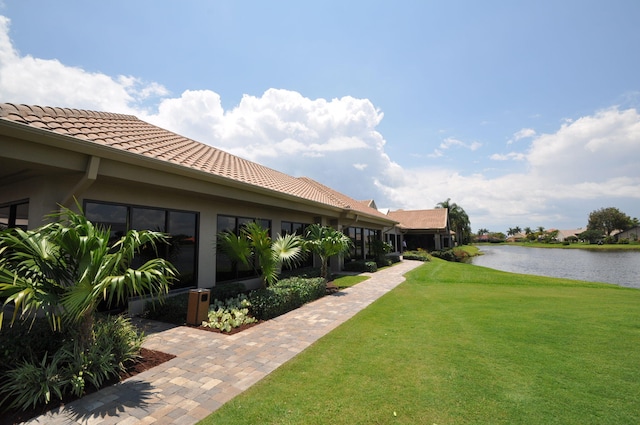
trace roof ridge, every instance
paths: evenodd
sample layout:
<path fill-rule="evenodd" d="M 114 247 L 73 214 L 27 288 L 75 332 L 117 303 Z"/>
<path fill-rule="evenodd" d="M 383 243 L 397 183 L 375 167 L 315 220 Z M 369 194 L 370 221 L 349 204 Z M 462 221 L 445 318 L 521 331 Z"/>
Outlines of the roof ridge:
<path fill-rule="evenodd" d="M 31 114 L 40 117 L 48 116 L 74 118 L 95 118 L 118 119 L 125 119 L 143 121 L 134 115 L 90 110 L 73 108 L 20 104 L 7 102 L 5 103 L 0 103 L 0 116 L 6 116 L 7 114 L 4 107 L 9 106 L 18 111 L 27 111 Z"/>
<path fill-rule="evenodd" d="M 204 172 L 226 179 L 336 208 L 360 212 L 375 217 L 385 216 L 374 209 L 366 206 L 344 194 L 309 178 L 298 178 L 218 148 L 206 143 L 200 142 L 142 120 L 133 115 L 68 108 L 7 103 L 0 103 L 0 121 L 8 121 L 37 128 L 41 130 L 82 140 L 110 148 Z"/>

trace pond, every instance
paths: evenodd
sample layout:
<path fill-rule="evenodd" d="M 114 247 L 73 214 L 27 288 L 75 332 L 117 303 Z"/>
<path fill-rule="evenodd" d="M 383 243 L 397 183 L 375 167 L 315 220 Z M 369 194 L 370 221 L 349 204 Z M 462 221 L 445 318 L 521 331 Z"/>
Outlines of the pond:
<path fill-rule="evenodd" d="M 472 264 L 510 272 L 581 280 L 586 281 L 610 283 L 627 287 L 640 288 L 640 251 L 596 251 L 577 249 L 533 248 L 509 245 L 488 245 L 479 247 L 483 255 L 471 258 Z"/>

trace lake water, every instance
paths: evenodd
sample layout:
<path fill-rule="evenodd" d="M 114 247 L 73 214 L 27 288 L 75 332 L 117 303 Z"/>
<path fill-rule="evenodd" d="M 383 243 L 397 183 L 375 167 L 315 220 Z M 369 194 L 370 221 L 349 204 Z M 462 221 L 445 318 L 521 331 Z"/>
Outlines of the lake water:
<path fill-rule="evenodd" d="M 586 281 L 611 283 L 640 289 L 640 251 L 596 251 L 576 249 L 533 248 L 509 245 L 489 245 L 479 247 L 484 255 L 473 257 L 470 263 L 477 265 L 510 272 L 581 280 Z"/>

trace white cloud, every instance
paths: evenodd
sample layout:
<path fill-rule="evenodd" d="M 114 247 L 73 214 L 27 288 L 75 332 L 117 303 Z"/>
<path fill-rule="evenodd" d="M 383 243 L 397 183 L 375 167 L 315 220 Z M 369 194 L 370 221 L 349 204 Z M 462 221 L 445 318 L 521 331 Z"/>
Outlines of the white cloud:
<path fill-rule="evenodd" d="M 589 212 L 600 207 L 617 206 L 631 216 L 639 216 L 640 186 L 640 115 L 637 110 L 612 108 L 573 120 L 567 120 L 555 133 L 541 134 L 530 128 L 524 128 L 513 135 L 512 140 L 532 139 L 526 152 L 489 155 L 495 161 L 520 160 L 520 171 L 498 176 L 496 170 L 475 174 L 442 165 L 434 167 L 450 148 L 478 151 L 482 144 L 447 137 L 431 155 L 429 165 L 407 168 L 392 160 L 385 151 L 385 138 L 377 129 L 384 115 L 367 99 L 358 99 L 348 96 L 335 99 L 310 99 L 297 92 L 283 89 L 269 89 L 260 96 L 244 95 L 236 106 L 225 110 L 218 94 L 210 90 L 187 90 L 178 97 L 168 97 L 168 91 L 159 83 L 146 83 L 133 76 L 109 76 L 67 66 L 56 60 L 46 60 L 19 55 L 8 36 L 9 20 L 0 16 L 0 97 L 4 101 L 90 109 L 134 114 L 147 121 L 295 176 L 308 176 L 358 199 L 374 199 L 381 207 L 404 208 L 431 208 L 448 197 L 466 209 L 474 226 L 498 230 L 514 225 L 556 227 L 584 225 Z M 577 221 L 568 213 L 577 211 L 576 204 L 582 205 Z M 154 112 L 143 107 L 141 102 L 158 105 Z"/>
<path fill-rule="evenodd" d="M 157 83 L 146 85 L 134 77 L 120 76 L 113 78 L 104 74 L 88 72 L 76 67 L 69 67 L 56 60 L 47 60 L 35 58 L 31 56 L 21 56 L 14 47 L 9 36 L 10 19 L 0 15 L 0 95 L 4 101 L 21 103 L 78 108 L 90 108 L 115 112 L 128 113 L 136 113 L 136 103 L 144 100 L 151 95 L 166 94 L 167 90 Z"/>
<path fill-rule="evenodd" d="M 534 137 L 536 135 L 536 131 L 534 129 L 528 128 L 523 128 L 517 132 L 513 135 L 512 139 L 508 140 L 507 144 L 511 144 L 522 139 Z"/>
<path fill-rule="evenodd" d="M 572 121 L 566 121 L 556 133 L 535 136 L 527 153 L 494 154 L 490 158 L 496 160 L 519 160 L 523 162 L 522 172 L 491 178 L 481 175 L 464 175 L 457 170 L 425 168 L 406 170 L 402 181 L 392 185 L 379 184 L 380 189 L 396 204 L 404 203 L 406 208 L 418 208 L 432 205 L 450 197 L 465 209 L 474 222 L 484 227 L 506 223 L 510 225 L 539 225 L 561 227 L 564 221 L 570 227 L 586 224 L 588 212 L 606 206 L 618 206 L 630 216 L 639 216 L 640 189 L 640 115 L 636 109 L 619 110 L 612 108 Z M 582 205 L 579 218 L 571 217 L 569 211 L 576 211 L 576 204 Z"/>
<path fill-rule="evenodd" d="M 471 151 L 475 151 L 480 148 L 482 144 L 476 141 L 470 143 L 466 143 L 454 138 L 449 137 L 442 141 L 439 147 L 442 149 L 448 149 L 453 146 L 460 147 L 471 150 Z"/>
<path fill-rule="evenodd" d="M 506 154 L 492 154 L 489 159 L 500 161 L 506 161 L 510 160 L 521 161 L 525 159 L 526 155 L 523 153 L 514 152 L 510 152 Z"/>
<path fill-rule="evenodd" d="M 358 163 L 354 163 L 353 166 L 355 168 L 358 170 L 363 171 L 366 169 L 368 165 L 366 164 Z"/>

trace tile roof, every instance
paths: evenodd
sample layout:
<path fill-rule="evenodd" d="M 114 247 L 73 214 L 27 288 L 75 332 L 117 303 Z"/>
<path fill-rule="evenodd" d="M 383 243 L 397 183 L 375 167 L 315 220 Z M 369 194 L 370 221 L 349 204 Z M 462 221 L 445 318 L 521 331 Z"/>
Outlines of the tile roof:
<path fill-rule="evenodd" d="M 308 178 L 297 178 L 233 155 L 209 145 L 198 142 L 153 125 L 130 115 L 65 108 L 22 105 L 7 103 L 0 103 L 0 119 L 10 121 L 53 132 L 100 145 L 175 164 L 247 184 L 326 205 L 355 211 L 375 217 L 389 219 L 382 213 Z"/>
<path fill-rule="evenodd" d="M 426 230 L 445 229 L 447 226 L 448 210 L 445 208 L 435 208 L 437 209 L 421 210 L 403 210 L 389 211 L 387 215 L 392 219 L 399 222 L 401 227 L 408 229 L 417 229 Z"/>

